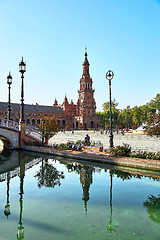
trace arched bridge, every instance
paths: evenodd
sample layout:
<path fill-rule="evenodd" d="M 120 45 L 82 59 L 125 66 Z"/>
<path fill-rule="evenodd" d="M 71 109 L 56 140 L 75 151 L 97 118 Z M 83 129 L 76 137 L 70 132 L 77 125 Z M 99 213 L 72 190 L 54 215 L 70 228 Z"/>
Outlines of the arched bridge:
<path fill-rule="evenodd" d="M 5 147 L 8 148 L 16 149 L 21 147 L 22 146 L 21 135 L 21 126 L 19 123 L 9 120 L 1 118 L 0 119 L 0 138 L 3 142 Z M 40 132 L 38 132 L 36 128 L 25 126 L 24 140 L 29 141 L 34 141 L 41 142 L 41 136 Z"/>

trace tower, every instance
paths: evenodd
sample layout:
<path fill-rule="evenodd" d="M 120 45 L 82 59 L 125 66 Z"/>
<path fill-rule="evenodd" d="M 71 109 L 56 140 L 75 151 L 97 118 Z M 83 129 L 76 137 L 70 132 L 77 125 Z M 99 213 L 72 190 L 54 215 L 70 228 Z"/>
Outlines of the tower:
<path fill-rule="evenodd" d="M 90 65 L 87 56 L 87 50 L 85 50 L 85 58 L 83 64 L 82 63 L 83 69 L 82 77 L 80 80 L 80 89 L 78 90 L 79 98 L 78 96 L 77 107 L 77 115 L 82 119 L 80 120 L 84 127 L 85 128 L 92 128 L 96 127 L 95 122 L 93 119 L 95 117 L 96 111 L 96 105 L 94 97 L 94 93 L 95 91 L 96 90 L 92 89 L 92 84 L 93 82 L 91 76 L 90 78 L 89 67 Z"/>

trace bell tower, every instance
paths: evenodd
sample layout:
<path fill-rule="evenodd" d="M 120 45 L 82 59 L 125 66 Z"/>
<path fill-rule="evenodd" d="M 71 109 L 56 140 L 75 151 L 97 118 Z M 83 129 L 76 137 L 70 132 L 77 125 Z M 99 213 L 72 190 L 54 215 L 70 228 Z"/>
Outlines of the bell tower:
<path fill-rule="evenodd" d="M 78 116 L 82 117 L 83 118 L 88 117 L 92 118 L 91 117 L 95 116 L 96 109 L 96 105 L 94 97 L 94 89 L 92 89 L 92 79 L 90 76 L 89 71 L 89 67 L 90 65 L 87 56 L 87 49 L 85 49 L 85 58 L 83 64 L 82 63 L 83 68 L 83 72 L 82 77 L 80 80 L 80 88 L 78 91 L 79 95 L 77 105 L 77 110 Z"/>

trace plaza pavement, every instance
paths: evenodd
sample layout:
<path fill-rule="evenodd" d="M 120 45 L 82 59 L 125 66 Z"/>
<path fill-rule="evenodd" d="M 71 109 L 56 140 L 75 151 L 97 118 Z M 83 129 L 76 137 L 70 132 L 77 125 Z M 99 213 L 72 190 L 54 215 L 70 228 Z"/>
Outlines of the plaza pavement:
<path fill-rule="evenodd" d="M 86 149 L 82 151 L 62 150 L 58 150 L 54 148 L 43 147 L 29 146 L 25 146 L 21 148 L 24 150 L 54 156 L 64 157 L 65 158 L 72 161 L 75 159 L 79 161 L 92 162 L 96 163 L 114 165 L 119 167 L 123 166 L 124 167 L 130 167 L 136 169 L 141 169 L 158 171 L 159 175 L 160 167 L 160 160 L 154 160 L 144 159 L 125 157 L 114 157 L 105 152 L 101 152 L 97 153 L 91 152 Z M 116 134 L 114 136 L 114 146 L 123 145 L 123 143 L 130 144 L 133 150 L 144 150 L 149 151 L 156 152 L 160 151 L 160 140 L 156 138 L 152 138 L 145 135 L 140 135 L 129 133 L 124 134 L 126 135 Z M 74 133 L 68 131 L 64 133 L 60 132 L 50 139 L 49 144 L 52 145 L 58 143 L 58 144 L 62 143 L 66 143 L 67 141 L 71 141 L 84 140 L 85 134 L 89 134 L 92 140 L 96 141 L 100 141 L 103 143 L 104 149 L 109 147 L 109 135 L 105 134 L 101 134 L 100 132 L 86 131 L 74 131 Z"/>
<path fill-rule="evenodd" d="M 120 132 L 119 134 L 115 133 L 113 138 L 114 142 L 114 146 L 122 145 L 125 144 L 129 144 L 131 147 L 132 151 L 142 150 L 143 151 L 149 151 L 156 152 L 160 151 L 160 139 L 156 137 L 151 137 L 144 135 L 137 134 L 131 133 L 125 133 L 123 136 Z M 63 132 L 59 132 L 55 135 L 49 140 L 49 144 L 54 144 L 67 143 L 67 141 L 71 141 L 84 140 L 84 139 L 87 133 L 89 135 L 91 140 L 96 141 L 100 141 L 103 145 L 104 149 L 110 148 L 109 147 L 109 135 L 104 133 L 102 135 L 100 131 L 93 132 L 95 131 L 74 131 L 74 134 L 70 131 L 66 131 L 65 133 Z"/>

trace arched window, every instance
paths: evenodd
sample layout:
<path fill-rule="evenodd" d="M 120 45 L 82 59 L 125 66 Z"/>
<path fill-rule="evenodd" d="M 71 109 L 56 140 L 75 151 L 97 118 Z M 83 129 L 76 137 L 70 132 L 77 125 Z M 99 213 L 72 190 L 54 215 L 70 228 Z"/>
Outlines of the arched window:
<path fill-rule="evenodd" d="M 30 125 L 30 120 L 28 118 L 26 121 L 26 125 Z"/>
<path fill-rule="evenodd" d="M 36 124 L 35 119 L 32 119 L 32 126 L 35 126 Z"/>
<path fill-rule="evenodd" d="M 62 125 L 65 126 L 65 120 L 62 120 Z"/>

